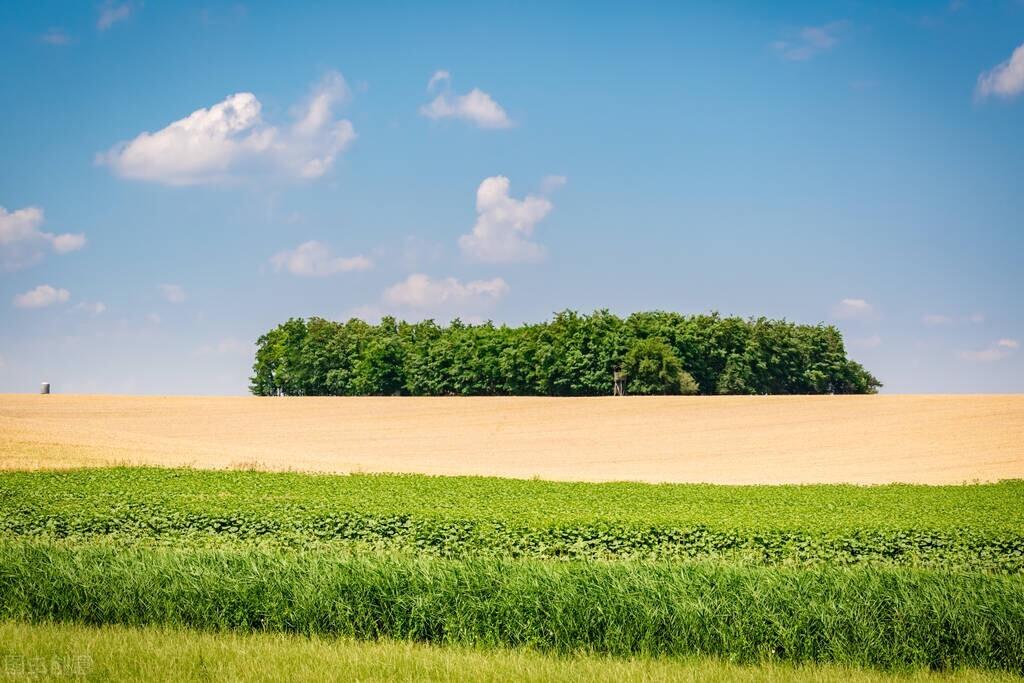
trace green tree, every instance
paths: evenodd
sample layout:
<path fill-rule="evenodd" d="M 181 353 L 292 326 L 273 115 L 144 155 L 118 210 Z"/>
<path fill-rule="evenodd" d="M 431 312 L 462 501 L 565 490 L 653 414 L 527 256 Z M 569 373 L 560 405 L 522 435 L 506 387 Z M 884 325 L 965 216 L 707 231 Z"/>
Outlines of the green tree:
<path fill-rule="evenodd" d="M 316 317 L 290 319 L 258 338 L 250 389 L 255 395 L 389 395 L 397 393 L 424 396 L 459 395 L 522 395 L 591 396 L 611 394 L 613 370 L 620 368 L 628 373 L 628 393 L 808 394 L 875 393 L 882 384 L 870 372 L 848 357 L 840 331 L 829 325 L 798 325 L 781 319 L 722 317 L 717 313 L 689 316 L 663 311 L 640 312 L 623 319 L 603 309 L 588 315 L 568 310 L 557 313 L 550 321 L 516 327 L 464 323 L 457 319 L 443 327 L 430 320 L 410 324 L 387 317 L 375 326 L 354 318 L 343 324 Z"/>
<path fill-rule="evenodd" d="M 627 383 L 626 388 L 627 394 L 655 395 L 696 394 L 699 388 L 692 376 L 683 369 L 681 362 L 672 347 L 661 339 L 651 338 L 634 341 L 626 355 L 622 367 Z"/>

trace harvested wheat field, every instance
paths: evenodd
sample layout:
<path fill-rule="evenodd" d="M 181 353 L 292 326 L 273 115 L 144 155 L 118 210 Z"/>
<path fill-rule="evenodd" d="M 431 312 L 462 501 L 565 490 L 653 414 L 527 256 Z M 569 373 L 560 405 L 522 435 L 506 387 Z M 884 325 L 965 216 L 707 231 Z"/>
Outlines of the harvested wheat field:
<path fill-rule="evenodd" d="M 9 469 L 125 464 L 335 472 L 399 472 L 453 475 L 484 475 L 555 480 L 744 483 L 954 483 L 1024 477 L 1024 396 L 645 397 L 609 398 L 339 398 L 165 397 L 39 395 L 0 395 L 0 468 Z"/>

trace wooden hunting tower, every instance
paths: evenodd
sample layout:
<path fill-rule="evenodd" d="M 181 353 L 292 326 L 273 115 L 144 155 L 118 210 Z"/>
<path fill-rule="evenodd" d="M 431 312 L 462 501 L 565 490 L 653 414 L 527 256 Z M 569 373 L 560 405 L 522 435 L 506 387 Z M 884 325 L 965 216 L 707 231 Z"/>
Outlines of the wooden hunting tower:
<path fill-rule="evenodd" d="M 626 374 L 617 369 L 613 371 L 613 396 L 625 396 L 625 386 Z"/>

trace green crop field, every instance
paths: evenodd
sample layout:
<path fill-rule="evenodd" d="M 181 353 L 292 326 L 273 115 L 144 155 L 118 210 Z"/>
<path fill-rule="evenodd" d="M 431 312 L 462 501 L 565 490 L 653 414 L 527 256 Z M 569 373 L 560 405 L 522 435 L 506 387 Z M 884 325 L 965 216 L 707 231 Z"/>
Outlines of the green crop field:
<path fill-rule="evenodd" d="M 496 479 L 382 475 L 338 476 L 145 468 L 0 473 L 0 617 L 20 624 L 50 622 L 185 629 L 243 634 L 255 631 L 367 640 L 410 641 L 461 647 L 538 652 L 538 657 L 591 655 L 678 661 L 709 656 L 738 663 L 855 666 L 890 672 L 966 670 L 1024 674 L 1024 481 L 958 486 L 752 486 L 581 484 Z"/>
<path fill-rule="evenodd" d="M 0 532 L 17 537 L 114 540 L 213 546 L 258 544 L 302 548 L 324 545 L 371 550 L 406 550 L 449 558 L 484 555 L 540 558 L 716 560 L 755 565 L 875 565 L 944 568 L 1020 574 L 1024 566 L 1024 482 L 942 487 L 901 485 L 866 487 L 825 485 L 745 487 L 700 485 L 582 484 L 485 478 L 376 475 L 335 476 L 276 473 L 119 468 L 58 472 L 0 473 Z"/>

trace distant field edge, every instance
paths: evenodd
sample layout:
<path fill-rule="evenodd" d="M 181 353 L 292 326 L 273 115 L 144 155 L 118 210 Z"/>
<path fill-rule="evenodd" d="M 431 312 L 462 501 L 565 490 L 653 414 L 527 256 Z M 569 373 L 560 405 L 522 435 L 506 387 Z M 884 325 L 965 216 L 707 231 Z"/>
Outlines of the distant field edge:
<path fill-rule="evenodd" d="M 542 397 L 302 397 L 292 398 L 100 396 L 58 395 L 0 395 L 0 470 L 41 469 L 124 464 L 335 473 L 390 472 L 596 482 L 619 481 L 738 484 L 885 483 L 951 484 L 1024 478 L 1024 395 L 779 396 L 546 398 Z"/>

